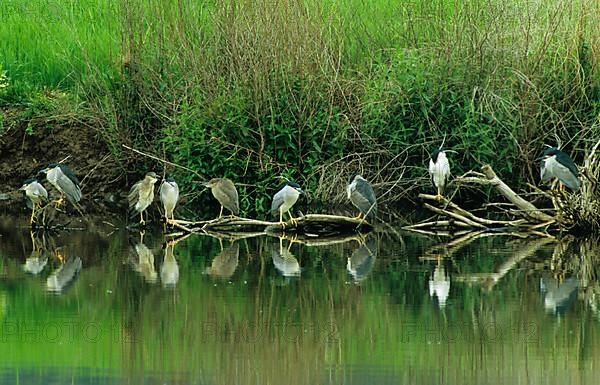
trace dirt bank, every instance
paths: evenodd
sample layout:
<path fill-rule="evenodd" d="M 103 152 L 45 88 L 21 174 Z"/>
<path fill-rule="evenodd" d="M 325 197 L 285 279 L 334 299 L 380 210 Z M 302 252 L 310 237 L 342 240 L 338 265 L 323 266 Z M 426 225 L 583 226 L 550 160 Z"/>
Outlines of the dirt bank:
<path fill-rule="evenodd" d="M 81 181 L 84 198 L 81 202 L 86 212 L 91 213 L 103 211 L 107 208 L 114 210 L 119 208 L 123 203 L 124 187 L 126 183 L 126 175 L 123 169 L 112 155 L 104 142 L 99 136 L 92 123 L 78 120 L 74 117 L 64 116 L 32 117 L 31 107 L 0 109 L 0 182 L 0 209 L 12 212 L 24 210 L 24 201 L 21 193 L 16 191 L 26 179 L 35 177 L 39 171 L 50 163 L 64 160 L 74 171 Z M 46 186 L 51 194 L 55 193 L 50 187 Z"/>

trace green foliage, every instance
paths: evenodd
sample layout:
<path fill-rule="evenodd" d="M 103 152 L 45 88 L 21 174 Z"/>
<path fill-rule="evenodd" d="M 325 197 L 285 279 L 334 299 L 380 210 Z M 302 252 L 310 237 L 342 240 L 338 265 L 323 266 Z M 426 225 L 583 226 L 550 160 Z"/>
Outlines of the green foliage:
<path fill-rule="evenodd" d="M 243 212 L 265 212 L 280 175 L 298 180 L 318 200 L 339 199 L 348 174 L 358 169 L 373 182 L 398 188 L 386 199 L 397 200 L 416 180 L 423 184 L 428 153 L 445 139 L 445 147 L 458 151 L 451 158 L 454 175 L 491 161 L 496 171 L 511 184 L 537 179 L 535 160 L 544 143 L 553 144 L 560 140 L 579 163 L 594 136 L 592 127 L 600 113 L 600 73 L 597 46 L 600 26 L 597 22 L 600 4 L 583 0 L 530 3 L 491 1 L 451 2 L 360 0 L 279 3 L 269 6 L 254 1 L 222 2 L 119 0 L 54 1 L 35 0 L 22 5 L 12 2 L 0 4 L 0 14 L 6 15 L 0 28 L 0 61 L 10 76 L 10 86 L 2 99 L 13 101 L 31 100 L 31 93 L 60 88 L 75 94 L 71 104 L 78 109 L 82 102 L 97 115 L 99 133 L 117 157 L 128 163 L 119 144 L 126 143 L 164 154 L 170 160 L 193 169 L 205 177 L 228 176 L 240 184 Z M 201 192 L 197 176 L 179 171 L 177 175 L 186 191 Z"/>

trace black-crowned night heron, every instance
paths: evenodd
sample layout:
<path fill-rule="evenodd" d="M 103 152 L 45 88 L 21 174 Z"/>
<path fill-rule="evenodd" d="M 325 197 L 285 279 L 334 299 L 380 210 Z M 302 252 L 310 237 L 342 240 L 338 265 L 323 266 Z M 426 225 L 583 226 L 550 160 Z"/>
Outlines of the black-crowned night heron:
<path fill-rule="evenodd" d="M 165 219 L 167 224 L 168 224 L 174 221 L 174 210 L 179 198 L 179 188 L 173 177 L 167 176 L 163 181 L 160 187 L 160 199 L 164 209 L 165 213 Z"/>
<path fill-rule="evenodd" d="M 448 159 L 444 150 L 440 149 L 437 149 L 432 152 L 431 157 L 429 163 L 429 172 L 433 185 L 437 190 L 436 199 L 441 200 L 443 195 L 444 189 L 447 183 L 450 176 L 450 167 Z"/>
<path fill-rule="evenodd" d="M 357 218 L 365 217 L 373 220 L 377 217 L 377 200 L 373 189 L 369 182 L 360 175 L 356 174 L 350 177 L 347 187 L 347 195 L 352 204 L 359 209 L 359 214 Z"/>
<path fill-rule="evenodd" d="M 222 216 L 223 211 L 223 207 L 227 208 L 234 216 L 239 216 L 239 201 L 237 189 L 232 181 L 227 178 L 214 178 L 205 183 L 205 187 L 210 188 L 213 196 L 217 199 L 221 206 L 219 218 Z"/>
<path fill-rule="evenodd" d="M 292 181 L 287 181 L 274 196 L 271 207 L 271 215 L 277 215 L 279 212 L 279 222 L 283 225 L 283 213 L 287 212 L 292 223 L 296 222 L 290 211 L 290 210 L 297 201 L 300 195 L 305 193 L 298 184 Z"/>
<path fill-rule="evenodd" d="M 19 191 L 24 191 L 25 195 L 29 200 L 31 204 L 32 212 L 30 220 L 30 224 L 34 223 L 36 209 L 40 207 L 42 203 L 48 199 L 48 195 L 47 191 L 42 184 L 35 179 L 30 179 L 25 181 L 21 188 L 19 188 Z"/>
<path fill-rule="evenodd" d="M 59 293 L 70 283 L 72 282 L 75 277 L 82 267 L 82 260 L 78 257 L 72 257 L 67 259 L 64 263 L 47 278 L 46 286 L 47 290 L 52 292 Z"/>
<path fill-rule="evenodd" d="M 542 182 L 546 182 L 551 179 L 556 178 L 562 183 L 574 191 L 578 190 L 581 184 L 579 178 L 579 173 L 577 167 L 569 155 L 555 147 L 551 147 L 544 151 L 541 162 L 541 170 L 540 170 Z"/>
<path fill-rule="evenodd" d="M 128 196 L 129 207 L 133 214 L 138 213 L 140 214 L 140 224 L 145 224 L 143 213 L 150 205 L 153 201 L 154 197 L 154 186 L 158 179 L 157 173 L 152 172 L 148 172 L 143 179 L 134 184 L 131 189 Z"/>
<path fill-rule="evenodd" d="M 71 204 L 75 204 L 81 200 L 82 194 L 80 187 L 80 183 L 78 179 L 70 168 L 64 164 L 51 163 L 48 167 L 40 171 L 46 175 L 46 178 L 59 192 L 61 196 L 56 202 L 59 207 L 64 199 L 65 195 Z"/>

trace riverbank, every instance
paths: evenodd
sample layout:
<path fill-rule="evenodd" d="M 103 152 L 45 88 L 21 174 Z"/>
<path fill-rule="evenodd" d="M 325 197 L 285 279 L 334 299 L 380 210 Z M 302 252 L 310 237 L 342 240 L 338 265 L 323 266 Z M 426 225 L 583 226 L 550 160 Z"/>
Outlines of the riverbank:
<path fill-rule="evenodd" d="M 451 169 L 455 176 L 489 163 L 504 181 L 515 188 L 539 183 L 539 159 L 545 144 L 560 145 L 580 165 L 597 139 L 600 112 L 599 3 L 582 1 L 529 3 L 511 2 L 471 2 L 463 4 L 402 1 L 392 8 L 389 1 L 374 0 L 367 8 L 360 1 L 286 2 L 269 8 L 254 2 L 197 4 L 193 2 L 149 1 L 53 1 L 35 0 L 19 6 L 12 2 L 0 4 L 0 14 L 10 15 L 0 27 L 0 41 L 4 43 L 0 65 L 0 136 L 2 150 L 0 176 L 7 186 L 15 187 L 38 166 L 70 156 L 68 162 L 82 178 L 89 174 L 83 194 L 111 202 L 148 170 L 173 174 L 186 194 L 189 207 L 195 210 L 214 204 L 199 182 L 212 177 L 227 176 L 238 183 L 242 211 L 255 218 L 265 214 L 281 175 L 296 180 L 309 194 L 310 203 L 326 202 L 328 206 L 344 205 L 347 177 L 358 171 L 375 186 L 382 208 L 417 199 L 417 194 L 431 188 L 426 168 L 431 150 L 442 145 L 457 152 L 450 154 Z M 123 149 L 124 144 L 183 166 L 189 170 L 167 166 Z"/>

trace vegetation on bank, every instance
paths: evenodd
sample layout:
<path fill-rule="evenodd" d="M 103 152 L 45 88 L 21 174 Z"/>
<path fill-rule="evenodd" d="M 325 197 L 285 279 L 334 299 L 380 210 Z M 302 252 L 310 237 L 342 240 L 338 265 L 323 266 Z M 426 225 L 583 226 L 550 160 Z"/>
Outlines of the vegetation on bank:
<path fill-rule="evenodd" d="M 12 1 L 0 3 L 0 73 L 7 72 L 0 84 L 0 104 L 5 107 L 19 105 L 26 111 L 15 118 L 26 122 L 41 114 L 64 119 L 90 122 L 128 173 L 143 174 L 143 167 L 158 167 L 145 159 L 131 160 L 131 153 L 123 153 L 122 143 L 152 152 L 209 177 L 227 176 L 241 183 L 242 212 L 265 212 L 279 174 L 296 179 L 310 192 L 312 201 L 341 200 L 348 175 L 356 170 L 375 183 L 385 203 L 396 201 L 428 184 L 425 167 L 429 150 L 442 144 L 457 151 L 451 158 L 454 175 L 489 162 L 507 183 L 538 182 L 538 161 L 544 145 L 560 143 L 580 163 L 600 132 L 600 22 L 600 3 L 585 1 L 508 2 L 497 0 L 458 2 L 448 0 L 432 1 L 343 0 L 260 2 L 251 1 L 133 0 L 36 0 L 25 3 Z M 178 169 L 171 169 L 186 191 L 199 192 L 198 177 Z M 9 136 L 12 124 L 0 115 L 0 132 Z"/>

